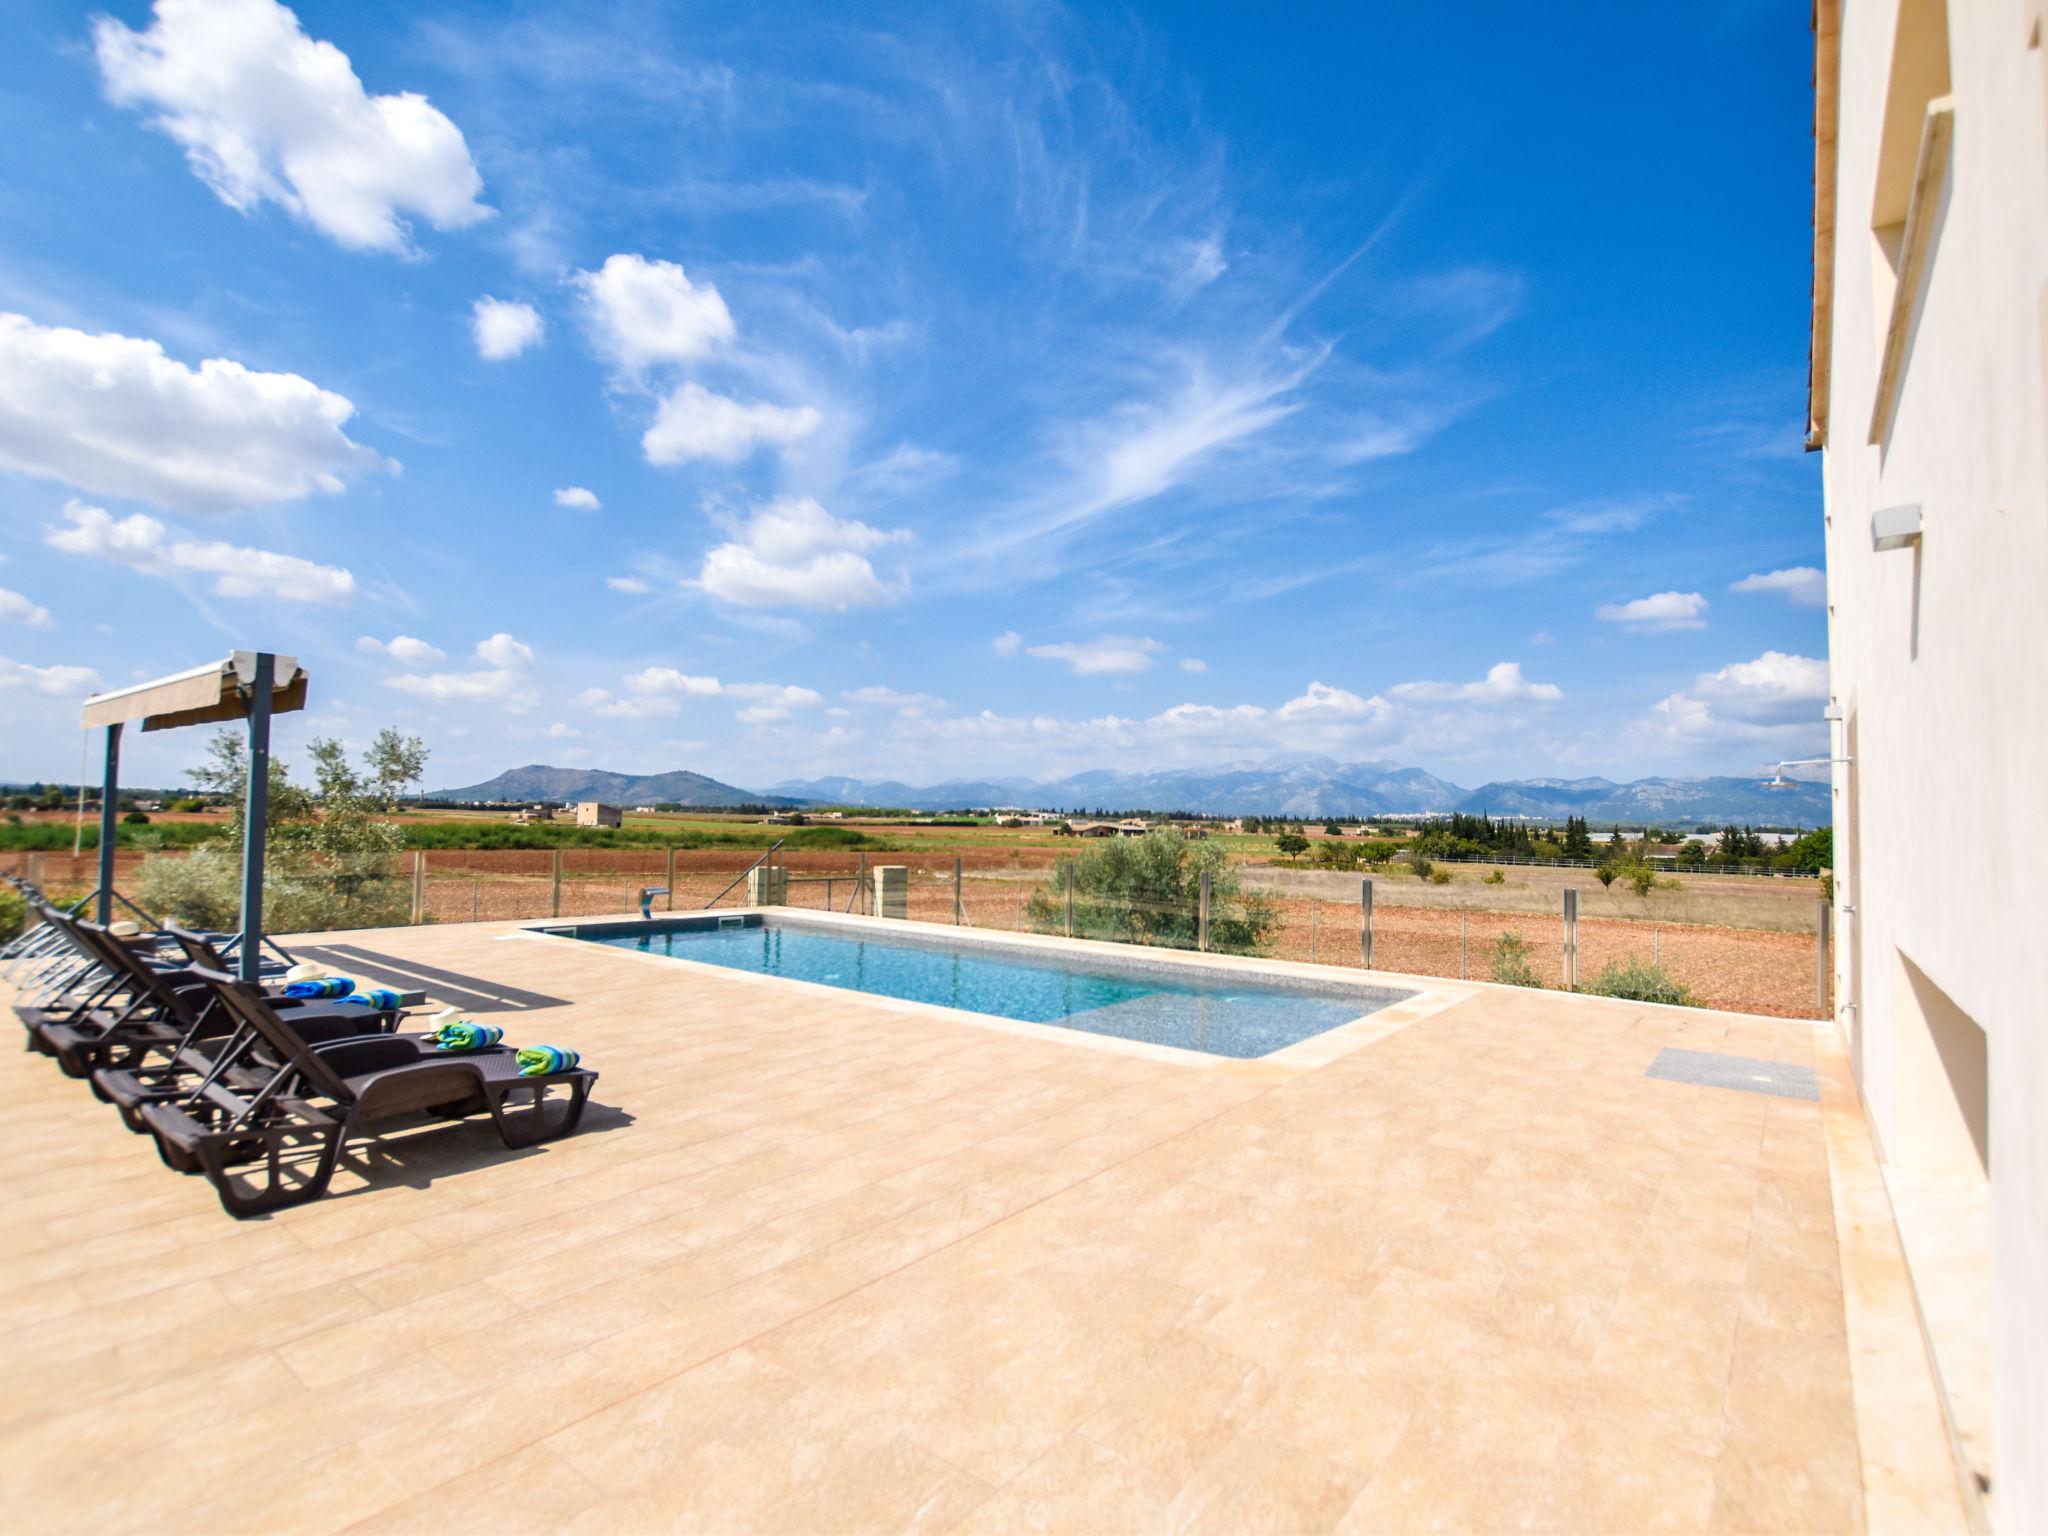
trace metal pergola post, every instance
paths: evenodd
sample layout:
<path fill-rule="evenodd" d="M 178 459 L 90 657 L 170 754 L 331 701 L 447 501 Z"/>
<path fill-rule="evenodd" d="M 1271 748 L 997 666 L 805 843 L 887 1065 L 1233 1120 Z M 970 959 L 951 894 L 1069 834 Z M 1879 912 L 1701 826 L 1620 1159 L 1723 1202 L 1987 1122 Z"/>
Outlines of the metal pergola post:
<path fill-rule="evenodd" d="M 276 656 L 264 651 L 255 655 L 253 682 L 248 714 L 249 729 L 248 776 L 244 829 L 241 942 L 238 951 L 238 969 L 241 980 L 252 983 L 259 980 L 262 944 L 262 916 L 268 805 L 268 776 L 270 757 L 270 728 Z"/>
<path fill-rule="evenodd" d="M 101 820 L 99 849 L 98 920 L 103 925 L 110 923 L 114 916 L 114 852 L 116 836 L 120 746 L 123 726 L 117 722 L 106 727 Z"/>

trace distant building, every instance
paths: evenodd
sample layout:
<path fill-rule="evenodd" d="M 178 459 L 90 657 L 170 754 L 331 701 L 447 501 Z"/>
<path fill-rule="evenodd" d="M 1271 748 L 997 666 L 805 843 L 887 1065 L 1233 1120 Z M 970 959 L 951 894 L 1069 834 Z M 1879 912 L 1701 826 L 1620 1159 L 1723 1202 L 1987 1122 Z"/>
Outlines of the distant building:
<path fill-rule="evenodd" d="M 580 826 L 609 827 L 615 828 L 622 826 L 622 813 L 621 808 L 596 802 L 581 802 L 575 808 L 575 823 Z"/>
<path fill-rule="evenodd" d="M 512 820 L 517 824 L 524 824 L 542 822 L 552 822 L 555 817 L 555 809 L 550 806 L 538 804 L 518 810 Z"/>
<path fill-rule="evenodd" d="M 2048 650 L 2040 599 L 2048 568 L 2048 5 L 2036 0 L 1816 0 L 1814 252 L 1808 447 L 1823 450 L 1836 928 L 1835 1013 L 1878 1152 L 1953 1441 L 1978 1530 L 2048 1531 L 2048 1027 L 2048 956 L 2034 852 L 2048 843 Z"/>

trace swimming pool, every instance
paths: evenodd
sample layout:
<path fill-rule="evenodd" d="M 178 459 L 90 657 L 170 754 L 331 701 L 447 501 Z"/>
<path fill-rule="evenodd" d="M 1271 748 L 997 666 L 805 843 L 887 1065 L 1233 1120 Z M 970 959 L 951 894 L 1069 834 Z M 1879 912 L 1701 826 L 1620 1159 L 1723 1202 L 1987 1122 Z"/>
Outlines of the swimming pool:
<path fill-rule="evenodd" d="M 1333 1029 L 1412 995 L 1389 988 L 1306 983 L 1277 975 L 1255 979 L 1206 975 L 1170 959 L 1045 952 L 952 936 L 885 934 L 749 915 L 744 918 L 655 920 L 649 923 L 607 923 L 546 930 L 582 940 L 776 977 L 1235 1058 L 1257 1058 Z"/>

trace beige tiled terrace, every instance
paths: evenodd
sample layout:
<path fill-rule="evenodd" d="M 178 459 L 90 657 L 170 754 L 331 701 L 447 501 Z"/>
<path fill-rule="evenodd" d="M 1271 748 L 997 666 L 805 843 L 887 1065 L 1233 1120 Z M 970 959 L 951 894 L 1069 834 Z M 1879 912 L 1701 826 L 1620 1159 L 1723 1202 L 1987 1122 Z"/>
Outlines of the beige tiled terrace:
<path fill-rule="evenodd" d="M 346 936 L 370 948 L 574 1001 L 507 1021 L 513 1038 L 577 1045 L 604 1075 L 581 1135 L 507 1154 L 485 1124 L 425 1129 L 358 1152 L 325 1202 L 238 1224 L 46 1058 L 8 1052 L 3 1064 L 0 1527 L 15 1531 L 531 1530 L 1840 1530 L 1952 1519 L 1952 1475 L 1902 1301 L 1862 1120 L 1829 1030 L 1808 1024 L 1444 984 L 1320 1066 L 1168 1060 L 1057 1031 L 1006 1032 L 947 1015 L 480 925 Z M 1819 1065 L 1822 1104 L 1645 1079 L 1651 1057 L 1667 1045 Z"/>

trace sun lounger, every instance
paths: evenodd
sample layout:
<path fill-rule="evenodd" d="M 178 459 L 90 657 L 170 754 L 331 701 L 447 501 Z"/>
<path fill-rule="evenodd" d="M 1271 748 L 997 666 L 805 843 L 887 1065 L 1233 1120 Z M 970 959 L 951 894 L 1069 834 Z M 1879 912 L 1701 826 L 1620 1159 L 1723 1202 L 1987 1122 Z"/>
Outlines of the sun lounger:
<path fill-rule="evenodd" d="M 347 1139 L 393 1119 L 423 1113 L 455 1116 L 488 1113 L 506 1147 L 523 1147 L 567 1135 L 576 1130 L 598 1073 L 578 1067 L 541 1075 L 523 1075 L 511 1051 L 500 1049 L 451 1056 L 405 1036 L 372 1037 L 314 1048 L 301 1039 L 259 993 L 221 972 L 201 972 L 220 1000 L 280 1064 L 260 1086 L 239 1088 L 217 1079 L 185 1101 L 143 1105 L 141 1115 L 167 1165 L 209 1177 L 225 1209 L 237 1216 L 256 1215 L 318 1198 L 325 1193 Z"/>

